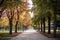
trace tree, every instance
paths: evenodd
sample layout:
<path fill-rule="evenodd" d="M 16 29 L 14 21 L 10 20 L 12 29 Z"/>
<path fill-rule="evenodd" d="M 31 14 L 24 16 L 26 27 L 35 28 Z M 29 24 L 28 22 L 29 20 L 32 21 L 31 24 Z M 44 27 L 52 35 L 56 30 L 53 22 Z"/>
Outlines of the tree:
<path fill-rule="evenodd" d="M 58 16 L 60 16 L 59 12 L 60 14 L 60 7 L 59 3 L 60 5 L 60 0 L 31 0 L 33 1 L 34 9 L 35 16 L 37 13 L 40 17 L 40 19 L 43 18 L 41 19 L 47 18 L 48 22 L 48 33 L 50 33 L 50 22 L 52 18 L 54 21 L 54 36 L 56 36 L 56 30 L 57 24 L 56 26 L 57 22 L 56 24 L 57 18 L 59 21 L 60 17 Z M 41 17 L 41 15 L 42 15 L 42 16 Z M 45 24 L 44 23 L 44 25 L 45 25 Z M 44 28 L 44 30 L 45 30 L 45 29 Z"/>
<path fill-rule="evenodd" d="M 18 6 L 19 5 L 22 4 L 20 3 L 20 0 L 14 0 L 12 1 L 12 0 L 7 0 L 5 1 L 1 5 L 4 8 L 4 10 L 6 10 L 7 13 L 6 13 L 9 20 L 9 27 L 10 27 L 10 31 L 9 32 L 10 34 L 12 34 L 12 26 L 13 26 L 12 21 L 14 16 L 14 12 L 15 12 L 14 8 L 16 5 Z M 6 9 L 7 9 L 7 10 Z"/>
<path fill-rule="evenodd" d="M 48 5 L 47 4 L 47 0 L 32 0 L 35 7 L 34 11 L 35 15 L 39 15 L 36 17 L 40 17 L 38 18 L 40 22 L 41 18 L 43 21 L 44 29 L 44 33 L 45 31 L 45 20 L 43 20 L 44 19 L 47 17 L 46 13 Z"/>

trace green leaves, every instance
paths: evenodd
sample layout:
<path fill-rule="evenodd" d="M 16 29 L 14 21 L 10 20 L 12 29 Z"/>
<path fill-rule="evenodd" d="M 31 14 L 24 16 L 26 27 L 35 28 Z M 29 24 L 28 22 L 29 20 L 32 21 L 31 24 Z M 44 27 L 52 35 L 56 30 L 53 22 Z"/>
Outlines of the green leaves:
<path fill-rule="evenodd" d="M 34 16 L 34 23 L 36 23 L 40 21 L 40 19 L 46 18 L 47 17 L 49 13 L 47 12 L 50 12 L 50 14 L 53 13 L 49 10 L 52 10 L 52 7 L 49 6 L 50 2 L 50 0 L 31 0 L 33 1 L 34 9 L 34 14 L 38 16 Z M 50 15 L 50 16 L 51 16 L 52 15 Z"/>
<path fill-rule="evenodd" d="M 16 1 L 18 0 L 12 1 L 7 0 L 9 1 L 4 1 L 2 5 L 2 7 L 13 7 L 21 4 L 21 1 Z"/>
<path fill-rule="evenodd" d="M 31 0 L 33 1 L 34 9 L 34 14 L 39 16 L 34 16 L 34 20 L 33 18 L 34 22 L 36 21 L 37 24 L 38 20 L 40 21 L 40 19 L 47 18 L 47 16 L 50 16 L 52 20 L 54 16 L 54 11 L 55 7 L 56 9 L 57 20 L 60 20 L 60 0 Z"/>

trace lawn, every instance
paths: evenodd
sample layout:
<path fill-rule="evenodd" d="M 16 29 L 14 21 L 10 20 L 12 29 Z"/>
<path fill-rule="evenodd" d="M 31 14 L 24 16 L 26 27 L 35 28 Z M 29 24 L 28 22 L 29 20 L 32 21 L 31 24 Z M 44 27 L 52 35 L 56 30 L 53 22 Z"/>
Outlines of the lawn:
<path fill-rule="evenodd" d="M 10 38 L 0 38 L 0 40 L 10 40 Z"/>
<path fill-rule="evenodd" d="M 17 36 L 17 35 L 22 33 L 22 30 L 19 30 L 18 33 L 15 33 L 13 29 L 12 34 L 13 35 L 9 34 L 9 30 L 0 30 L 0 36 L 3 37 L 13 37 Z"/>
<path fill-rule="evenodd" d="M 9 30 L 0 30 L 0 34 L 9 33 Z M 18 30 L 18 32 L 22 32 L 22 30 Z M 12 32 L 14 33 L 16 31 L 13 30 Z"/>
<path fill-rule="evenodd" d="M 60 33 L 60 30 L 56 30 L 57 33 Z M 49 30 L 52 32 L 50 33 L 53 33 L 53 30 Z M 47 30 L 45 30 L 47 34 L 48 30 Z"/>

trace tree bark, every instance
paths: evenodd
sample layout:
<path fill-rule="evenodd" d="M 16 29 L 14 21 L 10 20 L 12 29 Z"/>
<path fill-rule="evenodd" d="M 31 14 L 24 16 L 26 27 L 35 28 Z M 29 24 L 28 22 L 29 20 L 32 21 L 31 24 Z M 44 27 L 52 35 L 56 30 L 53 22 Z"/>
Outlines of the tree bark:
<path fill-rule="evenodd" d="M 9 34 L 12 34 L 12 19 L 9 20 L 10 28 Z"/>
<path fill-rule="evenodd" d="M 17 33 L 17 29 L 18 21 L 16 21 L 15 29 L 15 33 Z"/>
<path fill-rule="evenodd" d="M 41 33 L 42 31 L 42 18 L 41 20 Z"/>
<path fill-rule="evenodd" d="M 56 26 L 57 28 L 56 23 L 56 14 L 54 14 L 54 37 L 56 37 Z"/>
<path fill-rule="evenodd" d="M 45 34 L 45 18 L 43 18 L 43 31 Z"/>
<path fill-rule="evenodd" d="M 54 10 L 54 15 L 53 13 L 54 17 L 54 37 L 56 37 L 56 32 L 57 24 L 56 26 L 57 18 L 56 20 L 57 8 L 57 0 L 55 0 L 55 5 L 53 6 Z"/>
<path fill-rule="evenodd" d="M 9 19 L 9 15 L 7 14 L 9 20 L 10 28 L 9 34 L 12 34 L 12 30 L 13 22 L 12 24 L 14 14 L 12 14 L 14 12 L 10 11 L 11 13 L 11 17 Z"/>
<path fill-rule="evenodd" d="M 40 26 L 38 21 L 38 31 L 40 31 Z"/>
<path fill-rule="evenodd" d="M 56 18 L 56 9 L 54 12 L 54 37 L 56 37 L 56 26 L 57 28 L 56 21 L 57 21 Z"/>
<path fill-rule="evenodd" d="M 17 9 L 17 19 L 15 27 L 15 33 L 17 33 L 17 28 L 19 17 L 19 11 Z"/>
<path fill-rule="evenodd" d="M 50 20 L 51 20 L 49 15 L 48 18 L 48 34 L 50 34 Z"/>

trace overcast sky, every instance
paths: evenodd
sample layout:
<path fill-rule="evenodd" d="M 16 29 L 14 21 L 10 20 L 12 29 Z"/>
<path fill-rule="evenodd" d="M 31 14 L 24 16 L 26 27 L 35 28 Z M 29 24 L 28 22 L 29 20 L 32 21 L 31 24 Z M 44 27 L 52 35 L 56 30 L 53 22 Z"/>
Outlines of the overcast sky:
<path fill-rule="evenodd" d="M 30 10 L 33 6 L 32 3 L 33 5 L 32 0 L 27 0 L 28 4 L 29 3 L 28 7 L 29 7 Z M 34 16 L 33 12 L 29 12 L 29 13 L 32 19 L 33 15 Z"/>

